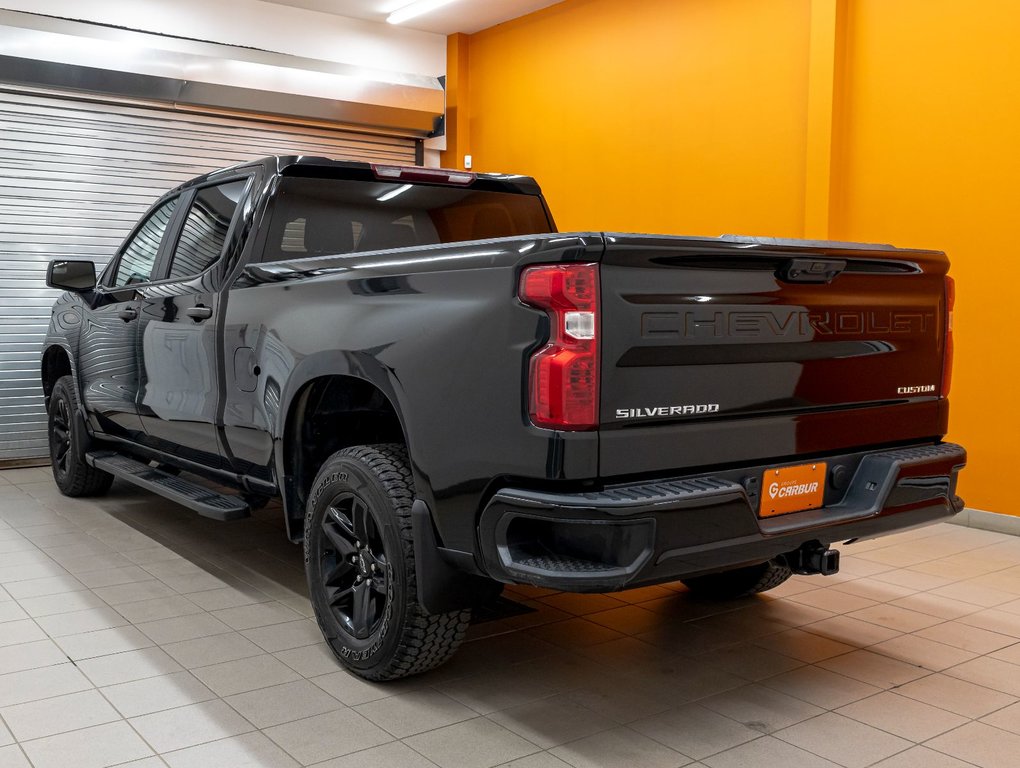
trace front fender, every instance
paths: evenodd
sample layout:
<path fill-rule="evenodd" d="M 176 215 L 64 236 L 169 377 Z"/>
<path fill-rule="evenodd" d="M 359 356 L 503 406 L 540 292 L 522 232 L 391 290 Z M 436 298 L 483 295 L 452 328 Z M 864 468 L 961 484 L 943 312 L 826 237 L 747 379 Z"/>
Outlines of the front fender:
<path fill-rule="evenodd" d="M 40 371 L 45 400 L 47 407 L 53 384 L 59 376 L 69 372 L 73 378 L 76 390 L 79 394 L 79 410 L 82 410 L 81 385 L 78 374 L 78 351 L 83 318 L 81 298 L 74 294 L 64 293 L 56 301 L 51 311 L 51 318 L 43 346 L 43 350 L 40 362 Z M 52 356 L 62 354 L 66 362 L 67 369 Z"/>

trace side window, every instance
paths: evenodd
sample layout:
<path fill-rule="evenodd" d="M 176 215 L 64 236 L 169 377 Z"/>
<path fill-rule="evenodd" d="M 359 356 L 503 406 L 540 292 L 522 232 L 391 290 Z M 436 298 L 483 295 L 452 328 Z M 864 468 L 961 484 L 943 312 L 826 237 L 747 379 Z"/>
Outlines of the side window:
<path fill-rule="evenodd" d="M 230 225 L 248 179 L 240 179 L 223 184 L 201 188 L 196 195 L 180 233 L 171 264 L 169 279 L 179 279 L 198 274 L 210 267 L 221 255 Z"/>
<path fill-rule="evenodd" d="M 118 264 L 112 287 L 116 288 L 150 281 L 160 243 L 172 216 L 178 200 L 176 196 L 162 204 L 149 216 L 125 247 Z"/>

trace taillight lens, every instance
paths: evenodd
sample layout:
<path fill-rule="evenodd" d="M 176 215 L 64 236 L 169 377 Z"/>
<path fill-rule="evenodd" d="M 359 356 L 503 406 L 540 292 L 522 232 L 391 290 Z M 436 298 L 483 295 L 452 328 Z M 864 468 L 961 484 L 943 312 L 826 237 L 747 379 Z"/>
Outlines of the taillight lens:
<path fill-rule="evenodd" d="M 942 373 L 941 389 L 940 393 L 943 398 L 947 397 L 951 388 L 953 356 L 954 351 L 953 344 L 953 319 L 955 300 L 955 283 L 952 277 L 946 276 L 945 283 L 946 316 L 943 366 Z"/>
<path fill-rule="evenodd" d="M 526 268 L 520 278 L 519 297 L 523 303 L 545 310 L 550 318 L 551 329 L 549 343 L 531 357 L 529 372 L 529 410 L 532 421 L 536 426 L 564 430 L 589 430 L 598 427 L 599 385 L 598 332 L 599 276 L 597 263 L 584 264 L 548 265 Z"/>

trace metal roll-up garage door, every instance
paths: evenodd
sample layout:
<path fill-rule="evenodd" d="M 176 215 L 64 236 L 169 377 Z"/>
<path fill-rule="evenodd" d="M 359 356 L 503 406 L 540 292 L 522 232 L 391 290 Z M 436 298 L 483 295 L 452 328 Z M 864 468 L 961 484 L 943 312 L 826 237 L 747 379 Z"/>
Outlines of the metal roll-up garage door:
<path fill-rule="evenodd" d="M 160 194 L 200 173 L 272 154 L 302 154 L 399 164 L 414 164 L 416 147 L 414 139 L 201 114 L 0 87 L 0 462 L 47 456 L 46 418 L 40 379 L 40 358 L 52 303 L 59 293 L 44 287 L 47 262 L 57 258 L 86 258 L 104 266 L 135 221 Z"/>

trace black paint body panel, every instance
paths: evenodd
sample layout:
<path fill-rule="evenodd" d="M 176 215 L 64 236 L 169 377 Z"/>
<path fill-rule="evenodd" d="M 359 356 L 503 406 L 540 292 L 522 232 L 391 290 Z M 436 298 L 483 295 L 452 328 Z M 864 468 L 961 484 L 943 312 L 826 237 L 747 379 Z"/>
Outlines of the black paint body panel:
<path fill-rule="evenodd" d="M 949 265 L 942 253 L 850 244 L 588 233 L 542 234 L 265 262 L 262 257 L 273 198 L 281 179 L 289 175 L 377 181 L 368 165 L 311 158 L 271 158 L 197 179 L 174 191 L 186 204 L 196 187 L 222 179 L 251 178 L 221 260 L 200 276 L 180 281 L 160 280 L 116 295 L 102 289 L 59 299 L 45 347 L 67 351 L 96 437 L 195 469 L 241 488 L 283 492 L 289 482 L 282 457 L 290 414 L 303 388 L 318 377 L 343 376 L 371 384 L 393 407 L 409 449 L 418 496 L 431 513 L 441 548 L 460 555 L 457 566 L 483 573 L 492 568 L 486 529 L 479 530 L 480 515 L 503 488 L 567 495 L 653 479 L 717 473 L 820 456 L 860 457 L 872 449 L 939 443 L 947 428 L 948 403 L 937 394 L 898 396 L 897 387 L 940 383 L 945 333 L 944 277 Z M 549 338 L 549 317 L 517 300 L 517 285 L 526 265 L 597 261 L 601 272 L 601 429 L 588 432 L 557 432 L 533 427 L 527 415 L 528 360 Z M 490 175 L 473 182 L 478 189 L 539 196 L 533 179 Z M 912 516 L 878 515 L 868 535 L 918 523 Z M 719 540 L 740 535 L 742 528 L 705 519 L 697 525 L 717 532 Z M 115 300 L 138 309 L 138 321 L 117 320 Z M 208 318 L 190 319 L 186 312 L 198 306 L 211 308 Z M 712 404 L 712 411 L 685 413 L 682 407 Z M 646 578 L 676 578 L 676 568 Z M 658 521 L 660 536 L 676 526 Z M 951 493 L 941 511 L 957 503 Z"/>

